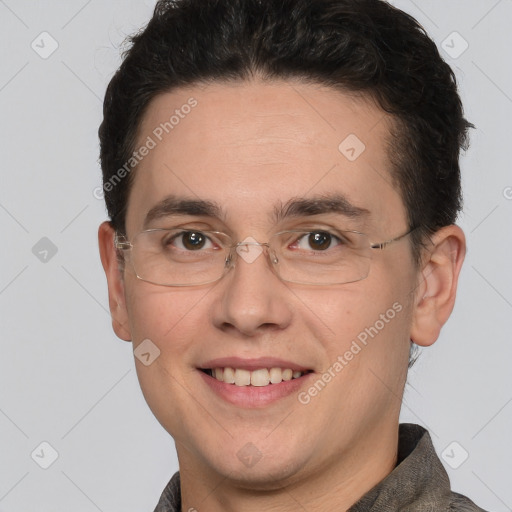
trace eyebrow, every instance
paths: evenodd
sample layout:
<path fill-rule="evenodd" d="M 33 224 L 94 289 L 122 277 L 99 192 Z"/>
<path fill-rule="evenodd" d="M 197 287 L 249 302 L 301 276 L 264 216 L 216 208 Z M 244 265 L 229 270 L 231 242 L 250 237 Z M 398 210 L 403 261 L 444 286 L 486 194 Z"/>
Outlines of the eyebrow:
<path fill-rule="evenodd" d="M 353 204 L 342 194 L 338 193 L 307 198 L 294 198 L 274 209 L 273 219 L 277 223 L 287 218 L 310 216 L 329 213 L 336 213 L 351 219 L 357 219 L 365 217 L 369 215 L 371 211 Z"/>
<path fill-rule="evenodd" d="M 306 198 L 293 198 L 286 202 L 275 206 L 271 218 L 275 224 L 289 218 L 304 217 L 329 213 L 336 213 L 351 219 L 356 219 L 368 216 L 370 211 L 353 204 L 342 194 L 331 194 Z M 206 200 L 181 198 L 174 196 L 168 196 L 151 208 L 145 217 L 143 230 L 147 228 L 153 221 L 173 215 L 201 216 L 222 219 L 227 218 L 223 209 L 218 203 Z"/>
<path fill-rule="evenodd" d="M 144 221 L 144 229 L 146 229 L 150 223 L 156 220 L 174 215 L 202 216 L 209 217 L 224 218 L 225 216 L 221 207 L 217 204 L 211 201 L 180 198 L 173 196 L 168 196 L 150 209 L 147 214 Z"/>

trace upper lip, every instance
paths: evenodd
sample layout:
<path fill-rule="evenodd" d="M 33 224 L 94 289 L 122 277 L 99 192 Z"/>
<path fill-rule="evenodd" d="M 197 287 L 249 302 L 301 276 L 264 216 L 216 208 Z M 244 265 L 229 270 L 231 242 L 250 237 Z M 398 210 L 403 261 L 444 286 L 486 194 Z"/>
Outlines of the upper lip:
<path fill-rule="evenodd" d="M 228 367 L 236 369 L 242 369 L 252 371 L 264 368 L 277 368 L 290 369 L 294 371 L 307 371 L 311 369 L 300 364 L 271 357 L 248 358 L 236 357 L 225 357 L 213 359 L 201 364 L 199 368 L 204 369 L 224 368 Z"/>

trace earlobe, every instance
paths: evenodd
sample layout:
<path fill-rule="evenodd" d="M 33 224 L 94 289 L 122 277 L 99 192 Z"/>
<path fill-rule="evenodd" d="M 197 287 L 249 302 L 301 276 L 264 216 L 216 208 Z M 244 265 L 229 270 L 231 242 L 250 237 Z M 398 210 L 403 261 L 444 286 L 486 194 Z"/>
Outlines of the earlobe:
<path fill-rule="evenodd" d="M 432 245 L 429 249 L 423 262 L 415 295 L 411 338 L 414 343 L 421 346 L 428 346 L 433 344 L 438 338 L 442 327 L 448 319 L 453 309 L 455 301 L 459 274 L 464 260 L 466 247 L 464 232 L 457 225 L 450 225 L 439 230 L 431 237 Z"/>
<path fill-rule="evenodd" d="M 117 256 L 117 252 L 114 245 L 114 231 L 110 223 L 106 221 L 101 224 L 98 231 L 98 238 L 101 261 L 106 275 L 108 286 L 109 304 L 112 320 L 113 330 L 120 339 L 127 341 L 131 341 L 131 336 L 129 328 L 128 317 L 125 299 L 124 286 L 123 278 L 119 268 L 119 264 Z"/>

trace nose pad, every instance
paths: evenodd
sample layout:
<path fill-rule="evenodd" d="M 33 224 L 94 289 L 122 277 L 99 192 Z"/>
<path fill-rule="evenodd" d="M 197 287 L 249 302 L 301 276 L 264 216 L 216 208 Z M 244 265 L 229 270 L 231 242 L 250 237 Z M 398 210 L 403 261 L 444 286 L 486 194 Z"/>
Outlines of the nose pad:
<path fill-rule="evenodd" d="M 225 259 L 225 264 L 224 269 L 226 270 L 230 269 L 234 267 L 234 261 L 233 254 L 231 251 Z"/>
<path fill-rule="evenodd" d="M 273 267 L 279 263 L 279 260 L 275 251 L 271 251 L 267 244 L 262 243 L 249 244 L 252 245 L 257 245 L 261 247 L 262 253 L 267 255 L 274 271 Z M 227 271 L 235 267 L 236 263 L 236 260 L 239 255 L 235 256 L 236 249 L 235 251 L 234 247 L 225 259 L 225 263 L 224 267 L 225 271 Z M 239 244 L 235 247 L 238 247 L 244 244 Z"/>

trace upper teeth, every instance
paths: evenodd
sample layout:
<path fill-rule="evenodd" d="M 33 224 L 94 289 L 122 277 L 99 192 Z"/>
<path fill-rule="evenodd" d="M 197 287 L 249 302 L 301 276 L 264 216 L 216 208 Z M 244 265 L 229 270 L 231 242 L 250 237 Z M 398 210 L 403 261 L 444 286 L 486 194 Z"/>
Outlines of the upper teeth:
<path fill-rule="evenodd" d="M 268 369 L 264 368 L 253 371 L 242 369 L 235 369 L 228 367 L 224 368 L 216 368 L 212 369 L 212 376 L 218 380 L 230 384 L 234 384 L 238 386 L 266 386 L 270 384 L 276 384 L 302 376 L 303 372 L 290 369 L 272 368 Z"/>

